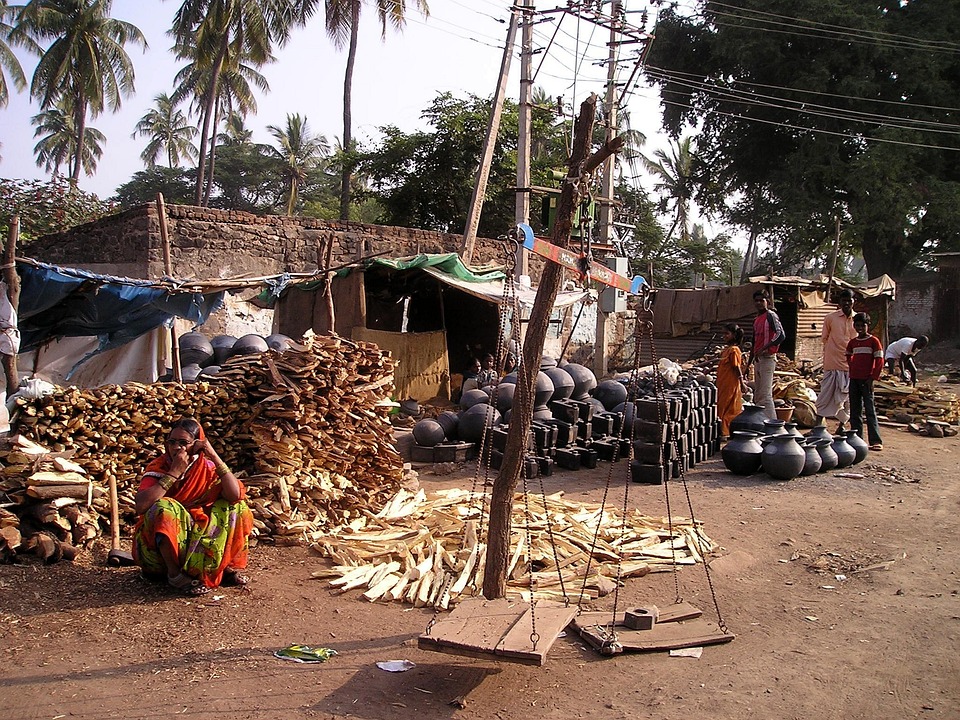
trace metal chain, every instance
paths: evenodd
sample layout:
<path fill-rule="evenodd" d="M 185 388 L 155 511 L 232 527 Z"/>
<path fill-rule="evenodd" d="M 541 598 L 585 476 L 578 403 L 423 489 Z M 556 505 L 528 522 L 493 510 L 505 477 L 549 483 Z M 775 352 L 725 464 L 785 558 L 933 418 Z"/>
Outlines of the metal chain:
<path fill-rule="evenodd" d="M 527 569 L 529 576 L 531 631 L 530 638 L 534 652 L 540 637 L 536 629 L 536 601 L 535 597 L 536 587 L 536 581 L 534 575 L 532 548 L 531 512 L 529 505 L 528 482 L 527 474 L 522 468 L 521 473 L 523 480 L 523 496 L 525 512 L 526 554 Z"/>
<path fill-rule="evenodd" d="M 654 369 L 654 383 L 657 396 L 658 413 L 662 417 L 666 407 L 666 398 L 663 386 L 663 379 L 659 370 L 657 354 L 653 332 L 653 311 L 649 296 L 649 289 L 645 286 L 647 297 L 644 298 L 644 309 L 649 312 L 650 320 L 644 323 L 648 330 L 651 358 Z M 702 564 L 715 611 L 717 615 L 719 628 L 725 635 L 730 632 L 724 620 L 708 564 L 704 558 Z M 686 478 L 683 464 L 680 460 L 680 456 L 676 438 L 672 439 L 674 453 L 678 457 L 679 470 L 679 476 L 687 501 L 691 524 L 696 527 L 697 522 L 689 487 Z M 674 573 L 677 603 L 682 602 L 680 591 L 673 538 L 672 517 L 669 501 L 669 482 L 664 482 L 664 486 L 670 536 L 674 557 Z M 703 556 L 702 544 L 698 551 Z"/>

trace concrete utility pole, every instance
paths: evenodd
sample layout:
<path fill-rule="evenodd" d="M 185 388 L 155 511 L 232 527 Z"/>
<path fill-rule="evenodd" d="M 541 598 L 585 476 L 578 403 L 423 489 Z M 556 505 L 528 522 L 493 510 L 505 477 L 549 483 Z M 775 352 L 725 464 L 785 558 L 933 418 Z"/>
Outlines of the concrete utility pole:
<path fill-rule="evenodd" d="M 482 593 L 489 599 L 503 598 L 506 593 L 506 574 L 510 557 L 510 537 L 513 496 L 523 468 L 523 459 L 533 415 L 533 402 L 536 376 L 539 370 L 547 328 L 564 271 L 559 263 L 547 262 L 544 267 L 530 317 L 523 347 L 523 359 L 518 372 L 516 389 L 502 465 L 492 489 L 488 529 L 488 544 Z M 623 138 L 614 138 L 588 158 L 595 117 L 596 95 L 582 102 L 576 123 L 568 177 L 576 179 L 566 181 L 561 190 L 551 241 L 563 249 L 569 246 L 573 212 L 580 200 L 580 182 L 622 146 Z"/>
<path fill-rule="evenodd" d="M 618 114 L 616 84 L 616 79 L 622 24 L 621 0 L 612 0 L 607 81 L 605 97 L 605 109 L 607 120 L 605 141 L 610 142 L 617 134 Z M 614 194 L 616 160 L 614 155 L 606 161 L 603 178 L 599 228 L 600 232 L 600 243 L 610 246 L 614 238 L 612 201 Z M 602 312 L 598 306 L 594 351 L 593 371 L 599 379 L 607 375 L 608 355 L 607 313 Z"/>
<path fill-rule="evenodd" d="M 519 4 L 522 8 L 521 63 L 517 165 L 516 220 L 518 224 L 529 224 L 531 201 L 530 175 L 532 94 L 533 15 L 534 9 L 533 0 L 522 0 Z M 520 253 L 516 267 L 516 278 L 528 274 L 528 258 L 526 253 Z"/>
<path fill-rule="evenodd" d="M 484 145 L 465 227 L 461 253 L 464 264 L 470 264 L 476 242 L 478 225 L 486 190 L 490 167 L 498 133 L 515 39 L 520 8 L 515 5 L 512 11 L 505 44 L 497 88 L 492 103 Z"/>

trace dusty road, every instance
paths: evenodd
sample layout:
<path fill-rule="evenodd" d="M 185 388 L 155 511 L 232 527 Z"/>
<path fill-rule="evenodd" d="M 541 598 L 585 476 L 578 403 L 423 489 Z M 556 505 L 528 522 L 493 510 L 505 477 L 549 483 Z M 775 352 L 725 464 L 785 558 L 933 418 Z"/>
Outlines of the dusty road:
<path fill-rule="evenodd" d="M 12 720 L 31 718 L 360 718 L 368 720 L 464 718 L 657 718 L 882 719 L 960 717 L 960 471 L 960 439 L 936 440 L 887 429 L 884 450 L 855 468 L 864 478 L 839 478 L 836 472 L 784 483 L 731 476 L 717 460 L 701 464 L 686 478 L 695 513 L 722 548 L 710 567 L 720 609 L 737 640 L 705 649 L 699 660 L 644 653 L 603 659 L 572 636 L 560 637 L 542 669 L 418 651 L 416 641 L 431 613 L 398 605 L 371 605 L 354 593 L 337 595 L 309 574 L 326 562 L 303 548 L 258 548 L 253 554 L 254 583 L 248 592 L 226 589 L 198 601 L 174 596 L 141 582 L 135 569 L 107 570 L 102 554 L 74 564 L 2 566 L 0 574 L 0 716 Z M 669 605 L 677 595 L 672 573 L 626 581 L 620 603 Z M 548 489 L 564 489 L 570 498 L 599 499 L 607 472 L 603 469 L 553 476 Z M 339 655 L 323 665 L 299 665 L 274 659 L 273 650 L 294 642 L 337 649 Z M 618 491 L 629 485 L 631 504 L 652 515 L 665 513 L 663 488 L 627 484 L 625 464 L 613 474 Z M 682 597 L 713 615 L 713 605 L 701 566 L 678 574 Z M 469 475 L 439 477 L 425 472 L 420 479 L 427 489 L 469 482 Z M 393 675 L 376 668 L 377 660 L 411 659 L 417 668 Z M 669 485 L 674 512 L 687 514 L 684 488 L 677 481 Z M 456 697 L 466 698 L 462 710 L 449 704 Z"/>

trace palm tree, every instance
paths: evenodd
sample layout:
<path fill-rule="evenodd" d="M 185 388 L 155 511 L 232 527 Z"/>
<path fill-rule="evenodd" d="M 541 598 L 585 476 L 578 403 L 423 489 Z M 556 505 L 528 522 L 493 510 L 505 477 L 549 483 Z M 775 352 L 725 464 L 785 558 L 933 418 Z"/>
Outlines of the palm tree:
<path fill-rule="evenodd" d="M 184 113 L 177 108 L 175 103 L 165 92 L 154 97 L 155 107 L 148 110 L 138 122 L 131 137 L 150 137 L 149 142 L 140 156 L 148 168 L 154 168 L 158 157 L 165 152 L 169 168 L 179 167 L 182 158 L 196 161 L 197 153 L 192 141 L 197 131 Z"/>
<path fill-rule="evenodd" d="M 288 114 L 284 128 L 272 125 L 268 126 L 267 130 L 277 142 L 277 147 L 272 149 L 282 163 L 288 186 L 288 195 L 286 209 L 286 216 L 293 215 L 298 198 L 300 186 L 305 182 L 309 171 L 317 166 L 321 158 L 329 153 L 330 147 L 324 135 L 314 135 L 310 130 L 306 117 L 302 117 L 298 114 Z"/>
<path fill-rule="evenodd" d="M 76 116 L 69 107 L 57 106 L 41 112 L 30 119 L 35 127 L 34 138 L 40 138 L 34 148 L 37 166 L 42 167 L 56 177 L 60 175 L 60 167 L 79 155 L 82 168 L 88 177 L 95 173 L 97 163 L 102 156 L 102 147 L 107 138 L 98 130 L 90 126 L 84 126 L 83 141 L 79 154 L 76 150 L 77 133 L 74 124 Z"/>
<path fill-rule="evenodd" d="M 58 106 L 72 109 L 75 141 L 71 166 L 71 183 L 76 184 L 82 168 L 88 166 L 89 159 L 84 159 L 87 117 L 96 118 L 105 108 L 115 112 L 121 107 L 121 99 L 134 93 L 134 67 L 124 48 L 129 42 L 146 49 L 145 37 L 135 25 L 109 17 L 113 0 L 30 0 L 18 14 L 15 33 L 39 42 L 50 40 L 51 44 L 42 54 L 32 78 L 30 91 L 44 110 Z"/>
<path fill-rule="evenodd" d="M 349 220 L 351 177 L 355 162 L 352 156 L 354 149 L 352 135 L 352 82 L 357 49 L 359 21 L 363 0 L 325 0 L 326 29 L 338 50 L 348 45 L 348 52 L 344 80 L 343 103 L 343 126 L 342 145 L 344 153 L 341 177 L 340 206 L 340 220 Z M 385 39 L 388 24 L 400 32 L 404 28 L 407 0 L 375 0 L 378 16 L 382 29 L 382 38 Z M 430 14 L 426 0 L 412 0 L 413 5 L 426 17 Z"/>
<path fill-rule="evenodd" d="M 689 212 L 695 184 L 695 156 L 691 148 L 692 137 L 688 137 L 671 143 L 669 154 L 661 149 L 655 151 L 653 160 L 643 156 L 644 167 L 654 176 L 655 181 L 654 190 L 661 194 L 661 212 L 665 212 L 672 203 L 674 216 L 673 222 L 665 238 L 669 240 L 678 226 L 681 234 L 681 243 L 686 243 L 689 238 Z"/>
<path fill-rule="evenodd" d="M 175 50 L 178 58 L 190 60 L 203 66 L 208 78 L 202 87 L 201 104 L 201 132 L 195 202 L 199 205 L 202 200 L 206 178 L 207 150 L 220 98 L 221 77 L 231 58 L 238 64 L 242 61 L 257 68 L 272 60 L 272 47 L 274 43 L 282 45 L 289 39 L 291 28 L 303 24 L 316 8 L 318 0 L 184 0 L 175 16 L 171 32 L 175 38 Z"/>
<path fill-rule="evenodd" d="M 31 40 L 25 36 L 18 37 L 14 32 L 14 26 L 6 22 L 16 17 L 18 7 L 8 7 L 8 0 L 0 0 L 0 107 L 5 107 L 9 101 L 9 91 L 6 75 L 4 71 L 8 72 L 14 87 L 19 90 L 25 89 L 27 85 L 25 76 L 17 58 L 11 49 L 10 43 L 24 45 L 38 54 L 40 49 L 31 44 Z"/>

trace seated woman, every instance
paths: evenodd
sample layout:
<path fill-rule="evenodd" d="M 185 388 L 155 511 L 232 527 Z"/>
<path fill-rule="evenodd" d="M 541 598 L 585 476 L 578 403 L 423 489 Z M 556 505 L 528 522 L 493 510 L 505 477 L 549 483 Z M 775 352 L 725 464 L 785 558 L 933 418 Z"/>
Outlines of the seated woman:
<path fill-rule="evenodd" d="M 241 571 L 246 568 L 248 556 L 248 539 L 253 527 L 253 517 L 245 502 L 245 489 L 212 447 L 195 419 L 183 416 L 173 426 L 165 442 L 164 454 L 150 462 L 142 476 L 135 502 L 138 517 L 133 544 L 133 556 L 146 578 L 162 580 L 189 595 L 202 595 L 223 584 L 246 585 L 250 579 Z"/>

